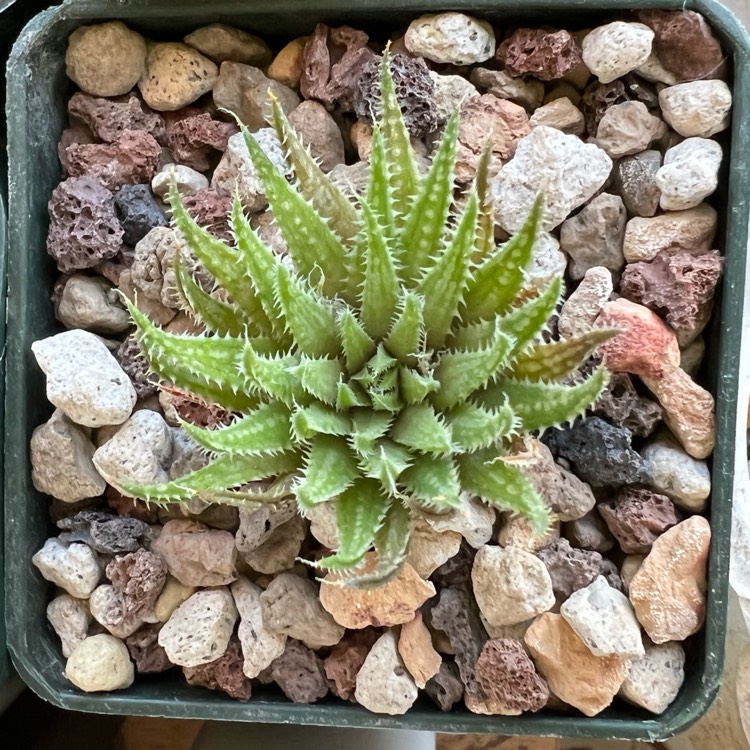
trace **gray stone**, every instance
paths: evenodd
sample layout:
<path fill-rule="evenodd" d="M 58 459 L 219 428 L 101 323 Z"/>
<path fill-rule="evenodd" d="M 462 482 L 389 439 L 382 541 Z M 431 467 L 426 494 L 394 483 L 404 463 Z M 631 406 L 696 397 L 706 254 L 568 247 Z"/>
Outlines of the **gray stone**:
<path fill-rule="evenodd" d="M 58 319 L 69 329 L 79 328 L 102 334 L 121 333 L 131 326 L 132 322 L 128 313 L 122 305 L 113 285 L 105 278 L 79 275 L 72 275 L 65 283 L 56 312 Z"/>
<path fill-rule="evenodd" d="M 656 174 L 655 181 L 661 192 L 660 203 L 661 209 L 674 211 L 694 208 L 715 191 L 718 185 L 718 173 L 723 157 L 722 147 L 714 140 L 696 137 L 690 137 L 666 151 L 663 164 Z"/>
<path fill-rule="evenodd" d="M 63 544 L 57 538 L 49 538 L 44 545 L 32 558 L 32 563 L 36 566 L 43 577 L 63 589 L 74 598 L 81 599 L 87 599 L 95 589 L 101 578 L 103 569 L 102 562 L 93 550 L 85 544 L 72 544 L 68 546 Z"/>
<path fill-rule="evenodd" d="M 289 121 L 320 166 L 324 172 L 328 172 L 338 164 L 343 164 L 345 159 L 343 136 L 336 122 L 323 105 L 315 101 L 309 100 L 303 102 L 292 111 L 289 116 Z"/>
<path fill-rule="evenodd" d="M 490 540 L 496 517 L 495 510 L 468 493 L 463 493 L 461 506 L 448 513 L 443 514 L 421 513 L 424 519 L 436 532 L 454 531 L 460 533 L 473 548 L 478 549 L 484 545 Z"/>
<path fill-rule="evenodd" d="M 111 439 L 98 448 L 93 457 L 93 462 L 100 474 L 116 487 L 121 481 L 142 484 L 157 484 L 169 481 L 168 469 L 173 451 L 171 430 L 159 413 L 147 409 L 136 411 L 132 416 Z"/>
<path fill-rule="evenodd" d="M 662 89 L 659 94 L 659 103 L 666 121 L 681 135 L 687 137 L 699 136 L 707 139 L 729 126 L 729 114 L 732 103 L 732 95 L 729 86 L 722 80 L 715 79 L 711 80 L 700 80 L 682 83 Z"/>
<path fill-rule="evenodd" d="M 596 145 L 583 143 L 577 136 L 566 134 L 554 128 L 542 125 L 535 128 L 517 142 L 515 154 L 491 183 L 491 191 L 497 215 L 496 221 L 508 232 L 515 232 L 520 229 L 539 193 L 545 191 L 545 211 L 542 225 L 544 230 L 550 231 L 564 221 L 571 212 L 591 198 L 604 184 L 609 176 L 612 166 L 611 158 Z"/>
<path fill-rule="evenodd" d="M 560 538 L 553 541 L 535 553 L 546 566 L 551 578 L 554 592 L 562 597 L 569 597 L 572 593 L 589 585 L 597 578 L 601 570 L 602 557 L 599 552 L 572 548 L 568 540 Z"/>
<path fill-rule="evenodd" d="M 600 121 L 596 133 L 596 143 L 602 148 L 614 159 L 638 153 L 649 147 L 652 142 L 661 138 L 666 134 L 667 128 L 664 122 L 651 114 L 645 104 L 639 101 L 627 101 L 613 106 L 608 109 Z"/>
<path fill-rule="evenodd" d="M 80 599 L 75 598 L 66 593 L 57 596 L 48 604 L 46 612 L 48 620 L 61 640 L 63 657 L 68 658 L 78 644 L 85 640 L 92 617 L 86 602 Z"/>
<path fill-rule="evenodd" d="M 32 480 L 36 489 L 65 502 L 75 502 L 88 498 L 97 497 L 103 493 L 106 487 L 106 482 L 97 471 L 92 461 L 95 448 L 85 431 L 75 425 L 58 408 L 48 422 L 36 428 L 32 436 L 30 446 L 32 470 Z"/>
<path fill-rule="evenodd" d="M 581 279 L 589 268 L 603 267 L 613 272 L 619 272 L 624 267 L 623 242 L 627 219 L 624 203 L 620 197 L 607 193 L 601 193 L 589 203 L 575 216 L 565 221 L 562 225 L 560 235 L 561 248 L 572 258 L 569 269 L 572 279 Z"/>
<path fill-rule="evenodd" d="M 439 125 L 447 121 L 456 110 L 460 109 L 464 100 L 479 97 L 480 93 L 472 83 L 461 75 L 442 75 L 434 71 L 429 72 L 434 84 L 434 94 L 435 106 Z"/>
<path fill-rule="evenodd" d="M 86 638 L 73 651 L 67 661 L 64 676 L 77 687 L 85 692 L 111 691 L 127 688 L 134 682 L 134 668 L 127 648 L 121 640 L 107 634 L 100 634 Z"/>
<path fill-rule="evenodd" d="M 615 184 L 630 216 L 653 217 L 658 209 L 661 192 L 655 181 L 656 174 L 661 166 L 662 160 L 661 152 L 654 150 L 647 150 L 637 154 L 625 157 L 618 162 L 615 173 Z"/>
<path fill-rule="evenodd" d="M 603 576 L 598 576 L 591 584 L 575 592 L 561 605 L 560 613 L 595 656 L 608 656 L 614 654 L 626 657 L 644 656 L 640 627 L 634 613 L 632 606 L 625 595 L 609 585 Z"/>
<path fill-rule="evenodd" d="M 654 489 L 670 497 L 677 506 L 693 513 L 701 513 L 705 510 L 707 499 L 711 490 L 711 475 L 706 461 L 693 458 L 682 449 L 679 444 L 666 434 L 659 436 L 645 446 L 641 451 L 645 464 L 649 485 Z"/>
<path fill-rule="evenodd" d="M 254 509 L 241 509 L 239 515 L 240 525 L 236 535 L 236 546 L 241 555 L 245 555 L 256 549 L 268 539 L 276 528 L 286 523 L 296 515 L 296 504 L 293 499 L 274 504 L 266 503 L 258 503 Z"/>
<path fill-rule="evenodd" d="M 533 248 L 532 261 L 526 271 L 529 284 L 534 287 L 544 288 L 555 278 L 564 276 L 567 265 L 567 257 L 560 249 L 560 243 L 554 235 L 542 231 L 537 238 Z"/>
<path fill-rule="evenodd" d="M 416 701 L 419 690 L 406 669 L 398 652 L 396 636 L 392 630 L 387 630 L 376 642 L 367 656 L 356 678 L 355 698 L 358 703 L 373 712 L 392 715 L 404 714 Z"/>
<path fill-rule="evenodd" d="M 238 615 L 232 596 L 226 587 L 199 590 L 191 596 L 174 611 L 159 633 L 158 642 L 165 650 L 171 662 L 184 667 L 193 667 L 213 661 L 221 656 L 227 649 Z"/>
<path fill-rule="evenodd" d="M 566 338 L 582 335 L 594 327 L 596 319 L 613 292 L 612 272 L 602 266 L 595 266 L 586 270 L 581 281 L 576 288 L 564 302 L 560 311 L 558 321 L 558 331 L 561 337 Z"/>
<path fill-rule="evenodd" d="M 76 424 L 92 427 L 121 424 L 129 417 L 136 400 L 136 394 L 130 380 L 103 342 L 94 334 L 79 330 L 72 330 L 34 342 L 31 347 L 38 364 L 47 377 L 47 398 Z"/>
<path fill-rule="evenodd" d="M 582 43 L 582 51 L 583 61 L 591 72 L 596 75 L 602 84 L 609 83 L 644 64 L 651 54 L 654 32 L 643 23 L 616 21 L 596 28 L 585 36 Z"/>
<path fill-rule="evenodd" d="M 655 714 L 662 714 L 676 697 L 684 681 L 685 651 L 679 643 L 671 642 L 656 645 L 647 641 L 644 655 L 630 663 L 629 670 L 620 690 L 619 695 L 626 700 Z"/>
<path fill-rule="evenodd" d="M 293 567 L 307 533 L 307 523 L 303 517 L 295 514 L 290 520 L 275 529 L 261 545 L 243 555 L 245 561 L 249 567 L 258 572 L 266 574 L 275 574 Z"/>
<path fill-rule="evenodd" d="M 475 596 L 480 609 L 490 626 L 495 627 L 517 624 L 551 609 L 555 603 L 551 578 L 543 562 L 532 554 L 520 549 L 485 546 L 477 552 L 472 571 L 472 582 Z"/>
<path fill-rule="evenodd" d="M 603 554 L 611 550 L 615 545 L 615 541 L 606 524 L 599 514 L 597 510 L 593 510 L 581 518 L 563 525 L 563 533 L 573 546 L 578 548 L 595 551 Z"/>
<path fill-rule="evenodd" d="M 495 53 L 495 35 L 490 23 L 458 12 L 448 12 L 435 15 L 424 15 L 411 22 L 406 32 L 404 39 L 407 51 L 437 63 L 449 63 L 455 65 L 467 65 L 483 62 L 493 57 Z"/>

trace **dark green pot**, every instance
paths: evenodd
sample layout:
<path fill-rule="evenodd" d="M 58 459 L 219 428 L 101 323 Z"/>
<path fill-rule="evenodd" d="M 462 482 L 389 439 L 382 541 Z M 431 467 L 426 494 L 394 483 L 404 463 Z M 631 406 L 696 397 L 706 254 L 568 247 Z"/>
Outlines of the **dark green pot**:
<path fill-rule="evenodd" d="M 35 492 L 30 478 L 29 441 L 33 429 L 50 416 L 43 376 L 32 357 L 30 343 L 59 331 L 49 298 L 56 271 L 45 251 L 48 197 L 60 178 L 56 144 L 64 126 L 66 101 L 73 88 L 64 73 L 63 60 L 68 33 L 81 24 L 118 17 L 145 34 L 158 38 L 177 38 L 190 29 L 212 21 L 244 26 L 274 43 L 310 32 L 316 23 L 347 24 L 379 33 L 402 27 L 420 13 L 445 9 L 461 10 L 490 19 L 500 26 L 510 22 L 585 28 L 622 10 L 621 0 L 453 0 L 449 4 L 427 0 L 274 0 L 215 0 L 119 0 L 72 0 L 35 18 L 22 33 L 13 50 L 8 67 L 8 131 L 10 170 L 5 488 L 7 565 L 6 590 L 12 604 L 7 613 L 8 642 L 15 666 L 26 683 L 42 697 L 64 708 L 93 712 L 267 722 L 459 732 L 485 732 L 506 735 L 542 735 L 655 740 L 682 731 L 705 712 L 718 691 L 723 667 L 733 480 L 735 419 L 750 187 L 746 155 L 750 152 L 750 49 L 744 30 L 727 10 L 711 0 L 633 0 L 627 8 L 689 8 L 705 14 L 730 53 L 734 84 L 733 128 L 723 192 L 717 195 L 718 207 L 724 206 L 720 239 L 727 256 L 726 272 L 710 342 L 707 376 L 718 407 L 718 440 L 713 460 L 712 545 L 709 563 L 708 615 L 705 629 L 688 644 L 685 684 L 673 705 L 659 718 L 620 703 L 594 718 L 550 712 L 518 717 L 476 716 L 463 709 L 444 714 L 424 699 L 404 716 L 392 717 L 372 714 L 360 707 L 333 699 L 311 706 L 290 704 L 277 691 L 259 689 L 247 705 L 189 686 L 176 676 L 141 680 L 126 692 L 102 695 L 82 694 L 65 681 L 59 641 L 44 619 L 50 588 L 29 561 L 51 532 L 47 511 L 48 499 Z"/>

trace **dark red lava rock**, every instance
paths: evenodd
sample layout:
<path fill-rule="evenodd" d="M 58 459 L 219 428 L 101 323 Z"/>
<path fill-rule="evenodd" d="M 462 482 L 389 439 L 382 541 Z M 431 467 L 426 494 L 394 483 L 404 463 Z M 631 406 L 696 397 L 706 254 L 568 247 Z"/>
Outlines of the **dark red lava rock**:
<path fill-rule="evenodd" d="M 545 81 L 559 79 L 582 62 L 581 47 L 575 38 L 566 30 L 551 31 L 535 28 L 519 28 L 503 44 L 503 48 L 505 68 L 510 75 L 515 76 L 530 75 Z"/>
<path fill-rule="evenodd" d="M 111 192 L 90 176 L 68 178 L 60 183 L 53 192 L 48 205 L 50 224 L 47 239 L 47 251 L 55 260 L 59 269 L 64 272 L 90 268 L 102 261 L 116 255 L 122 246 L 123 232 L 115 213 L 114 198 Z"/>
<path fill-rule="evenodd" d="M 144 131 L 151 134 L 158 142 L 163 143 L 165 138 L 165 124 L 163 118 L 149 109 L 137 96 L 131 94 L 113 99 L 95 97 L 83 92 L 76 92 L 68 102 L 68 111 L 71 116 L 77 118 L 86 124 L 100 141 L 108 143 L 116 141 L 126 130 L 137 131 Z"/>
<path fill-rule="evenodd" d="M 205 188 L 192 194 L 183 196 L 183 204 L 188 212 L 198 224 L 219 238 L 231 244 L 235 241 L 228 225 L 232 202 L 232 197 L 221 195 L 211 188 Z"/>
<path fill-rule="evenodd" d="M 284 653 L 272 662 L 270 669 L 272 677 L 289 700 L 295 703 L 309 704 L 314 703 L 326 696 L 329 691 L 329 685 L 325 674 L 323 662 L 312 650 L 297 640 L 289 638 Z"/>
<path fill-rule="evenodd" d="M 129 637 L 124 640 L 138 673 L 159 673 L 170 669 L 174 666 L 169 660 L 165 650 L 158 643 L 158 635 L 162 626 L 161 622 L 156 624 L 145 624 Z"/>
<path fill-rule="evenodd" d="M 678 78 L 678 82 L 706 79 L 726 78 L 727 69 L 727 58 L 723 52 L 719 41 L 702 15 L 690 10 L 643 10 L 638 13 L 639 20 L 652 28 L 655 34 L 654 49 L 661 64 Z"/>
<path fill-rule="evenodd" d="M 227 148 L 228 139 L 239 131 L 237 125 L 232 122 L 223 122 L 212 118 L 210 114 L 202 112 L 197 114 L 177 120 L 168 127 L 167 134 L 167 142 L 176 162 L 190 167 L 200 172 L 205 172 L 215 166 L 222 152 Z"/>
<path fill-rule="evenodd" d="M 152 135 L 143 131 L 126 130 L 113 143 L 72 145 L 67 148 L 66 152 L 70 174 L 74 176 L 88 175 L 99 181 L 102 185 L 110 190 L 115 190 L 123 185 L 150 182 L 157 169 L 162 149 Z"/>
<path fill-rule="evenodd" d="M 183 670 L 188 684 L 225 692 L 232 698 L 242 701 L 248 701 L 251 695 L 251 681 L 243 674 L 243 667 L 244 659 L 239 641 L 233 639 L 224 654 L 214 661 L 195 667 L 184 667 Z"/>
<path fill-rule="evenodd" d="M 156 393 L 157 389 L 158 378 L 155 373 L 151 373 L 148 361 L 142 352 L 140 345 L 134 336 L 126 337 L 116 351 L 115 355 L 122 368 L 131 380 L 139 399 L 144 399 Z"/>
<path fill-rule="evenodd" d="M 67 148 L 72 145 L 77 144 L 89 144 L 97 142 L 97 138 L 87 126 L 82 124 L 76 124 L 63 130 L 57 149 L 58 157 L 65 175 L 70 175 L 70 166 L 67 157 Z"/>
<path fill-rule="evenodd" d="M 558 538 L 540 550 L 536 554 L 544 563 L 550 575 L 554 592 L 566 598 L 576 591 L 587 586 L 594 581 L 601 571 L 602 556 L 598 552 L 589 550 L 572 548 L 567 539 Z"/>
<path fill-rule="evenodd" d="M 629 100 L 623 81 L 619 79 L 603 85 L 597 80 L 589 84 L 584 91 L 581 101 L 581 109 L 584 115 L 587 132 L 592 135 L 597 132 L 599 123 L 607 110 L 612 106 Z"/>
<path fill-rule="evenodd" d="M 673 503 L 669 498 L 646 489 L 622 489 L 614 498 L 599 503 L 598 509 L 625 554 L 648 554 L 655 540 L 665 531 L 679 523 L 681 519 Z"/>
<path fill-rule="evenodd" d="M 546 682 L 537 672 L 534 664 L 519 641 L 511 638 L 502 638 L 486 641 L 476 665 L 476 675 L 478 683 L 486 695 L 488 705 L 492 708 L 514 713 L 539 711 L 546 704 L 549 697 L 549 690 Z"/>
<path fill-rule="evenodd" d="M 160 554 L 140 548 L 135 552 L 122 556 L 117 556 L 107 565 L 106 574 L 122 601 L 124 615 L 145 616 L 151 613 L 166 581 L 168 570 L 166 561 Z"/>
<path fill-rule="evenodd" d="M 332 649 L 330 655 L 324 659 L 324 668 L 326 677 L 333 682 L 332 691 L 340 698 L 344 700 L 352 699 L 355 689 L 356 677 L 372 647 L 381 634 L 378 630 L 370 628 L 356 631 L 351 631 L 337 644 Z"/>

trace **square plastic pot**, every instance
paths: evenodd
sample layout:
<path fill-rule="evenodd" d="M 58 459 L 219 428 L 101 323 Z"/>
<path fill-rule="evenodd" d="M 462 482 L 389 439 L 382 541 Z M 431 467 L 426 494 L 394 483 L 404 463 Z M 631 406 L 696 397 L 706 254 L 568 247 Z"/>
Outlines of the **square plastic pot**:
<path fill-rule="evenodd" d="M 733 125 L 728 137 L 724 189 L 714 200 L 724 220 L 717 240 L 726 253 L 726 273 L 711 335 L 706 374 L 718 404 L 718 438 L 713 461 L 713 490 L 710 519 L 714 533 L 709 562 L 708 616 L 705 629 L 688 643 L 685 683 L 676 701 L 659 717 L 619 703 L 594 718 L 545 711 L 521 717 L 482 717 L 461 709 L 444 714 L 423 698 L 405 716 L 382 716 L 331 698 L 312 706 L 290 704 L 276 689 L 257 689 L 249 703 L 239 703 L 219 694 L 187 686 L 177 675 L 140 680 L 125 692 L 102 695 L 82 694 L 63 678 L 64 663 L 57 638 L 44 619 L 50 588 L 29 561 L 51 532 L 47 508 L 49 500 L 35 492 L 30 478 L 29 439 L 34 428 L 47 419 L 52 409 L 46 401 L 44 379 L 30 352 L 31 342 L 59 331 L 50 302 L 55 267 L 46 253 L 47 201 L 60 176 L 56 147 L 65 120 L 66 100 L 73 90 L 63 71 L 67 35 L 79 25 L 117 17 L 148 36 L 174 39 L 203 23 L 222 22 L 246 28 L 276 44 L 311 31 L 317 22 L 366 28 L 375 36 L 399 29 L 419 14 L 445 9 L 460 10 L 489 19 L 501 28 L 509 22 L 586 28 L 622 9 L 620 0 L 531 0 L 453 0 L 449 3 L 426 0 L 274 0 L 219 0 L 209 3 L 199 0 L 71 1 L 39 15 L 24 29 L 13 50 L 8 68 L 8 130 L 10 169 L 6 432 L 5 448 L 6 540 L 7 549 L 6 590 L 12 604 L 7 613 L 8 640 L 13 660 L 24 681 L 39 695 L 61 707 L 83 711 L 211 719 L 461 732 L 655 740 L 685 729 L 705 712 L 717 693 L 723 667 L 734 452 L 734 433 L 750 183 L 746 156 L 750 151 L 750 51 L 745 33 L 729 11 L 710 0 L 633 0 L 627 7 L 688 8 L 705 14 L 729 53 L 734 85 Z"/>

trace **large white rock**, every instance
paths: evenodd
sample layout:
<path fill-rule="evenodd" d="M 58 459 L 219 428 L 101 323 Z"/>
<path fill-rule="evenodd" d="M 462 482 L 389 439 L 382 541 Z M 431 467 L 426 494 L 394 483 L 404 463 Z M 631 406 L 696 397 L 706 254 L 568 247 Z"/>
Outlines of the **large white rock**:
<path fill-rule="evenodd" d="M 375 643 L 366 658 L 356 677 L 355 697 L 357 702 L 372 712 L 393 715 L 404 714 L 416 701 L 418 694 L 417 686 L 405 667 L 399 654 L 396 636 L 392 630 L 387 630 Z"/>
<path fill-rule="evenodd" d="M 228 646 L 238 615 L 234 600 L 229 590 L 225 587 L 199 590 L 176 609 L 159 633 L 158 642 L 165 650 L 170 661 L 178 666 L 193 667 L 213 661 L 224 654 Z"/>
<path fill-rule="evenodd" d="M 630 702 L 642 707 L 655 714 L 662 714 L 676 697 L 684 681 L 684 671 L 685 655 L 683 647 L 679 643 L 671 642 L 656 645 L 649 642 L 645 646 L 645 655 L 631 662 L 628 673 L 621 687 L 619 695 Z"/>
<path fill-rule="evenodd" d="M 92 618 L 86 601 L 75 598 L 66 593 L 56 596 L 47 607 L 47 618 L 61 640 L 63 657 L 68 658 L 79 643 L 86 639 L 89 626 Z"/>
<path fill-rule="evenodd" d="M 640 627 L 628 598 L 618 590 L 610 587 L 605 578 L 600 575 L 591 584 L 573 593 L 561 606 L 560 613 L 595 656 L 619 655 L 625 657 L 636 657 L 644 654 Z"/>
<path fill-rule="evenodd" d="M 123 481 L 145 484 L 156 484 L 169 481 L 168 470 L 173 454 L 172 431 L 159 413 L 145 408 L 136 412 L 118 431 L 113 437 L 96 450 L 93 457 L 93 462 L 100 474 L 116 487 Z"/>
<path fill-rule="evenodd" d="M 89 437 L 83 430 L 73 423 L 58 409 L 53 414 L 49 421 L 35 429 L 30 444 L 32 470 L 32 480 L 36 489 L 65 502 L 76 502 L 81 500 L 100 496 L 106 488 L 106 482 L 97 471 L 92 461 L 95 448 Z"/>
<path fill-rule="evenodd" d="M 100 634 L 84 639 L 72 652 L 66 664 L 65 677 L 81 690 L 87 692 L 110 691 L 128 688 L 134 681 L 134 668 L 127 648 L 123 642 L 111 635 Z"/>
<path fill-rule="evenodd" d="M 40 367 L 47 377 L 47 398 L 76 424 L 92 427 L 121 424 L 129 417 L 138 397 L 129 378 L 103 342 L 94 334 L 79 330 L 71 330 L 32 343 L 32 351 Z"/>
<path fill-rule="evenodd" d="M 594 29 L 582 41 L 582 51 L 583 61 L 591 72 L 598 77 L 601 83 L 609 83 L 646 63 L 651 55 L 654 32 L 643 23 L 616 21 Z"/>
<path fill-rule="evenodd" d="M 693 458 L 675 441 L 667 436 L 659 436 L 641 450 L 650 484 L 655 490 L 668 496 L 680 507 L 692 513 L 701 513 L 705 508 L 707 499 L 711 490 L 711 477 L 706 461 Z"/>
<path fill-rule="evenodd" d="M 655 181 L 661 191 L 660 206 L 665 210 L 681 210 L 693 208 L 714 192 L 718 185 L 718 174 L 722 159 L 722 147 L 714 140 L 697 137 L 691 137 L 667 150 L 665 154 L 663 166 L 656 172 Z"/>
<path fill-rule="evenodd" d="M 39 570 L 43 577 L 65 590 L 72 596 L 78 599 L 87 599 L 96 587 L 102 575 L 103 566 L 97 555 L 88 545 L 75 543 L 67 546 L 54 537 L 47 540 L 42 548 L 32 557 L 32 562 Z"/>
<path fill-rule="evenodd" d="M 679 84 L 662 89 L 659 94 L 659 103 L 665 120 L 681 135 L 688 137 L 696 136 L 707 138 L 727 128 L 729 124 L 729 114 L 732 103 L 732 94 L 727 84 L 721 80 L 700 80 Z"/>
<path fill-rule="evenodd" d="M 447 12 L 434 15 L 425 15 L 411 22 L 404 37 L 405 46 L 409 52 L 435 62 L 459 65 L 468 65 L 486 61 L 495 55 L 495 35 L 490 23 L 458 12 Z"/>
<path fill-rule="evenodd" d="M 492 628 L 518 624 L 551 609 L 556 604 L 551 579 L 545 564 L 534 555 L 519 548 L 510 547 L 485 546 L 477 552 L 472 569 L 472 583 L 476 600 L 482 614 Z"/>
<path fill-rule="evenodd" d="M 278 657 L 284 652 L 287 640 L 287 635 L 272 632 L 266 627 L 263 617 L 263 609 L 260 597 L 263 590 L 246 578 L 241 577 L 231 585 L 231 590 L 240 618 L 238 634 L 244 657 L 243 672 L 250 679 L 255 678 Z"/>
<path fill-rule="evenodd" d="M 518 141 L 515 154 L 492 182 L 491 189 L 498 223 L 509 232 L 516 232 L 521 228 L 539 192 L 545 193 L 544 231 L 555 229 L 575 209 L 587 201 L 604 185 L 612 169 L 612 160 L 602 149 L 593 144 L 583 143 L 578 137 L 541 124 Z"/>

